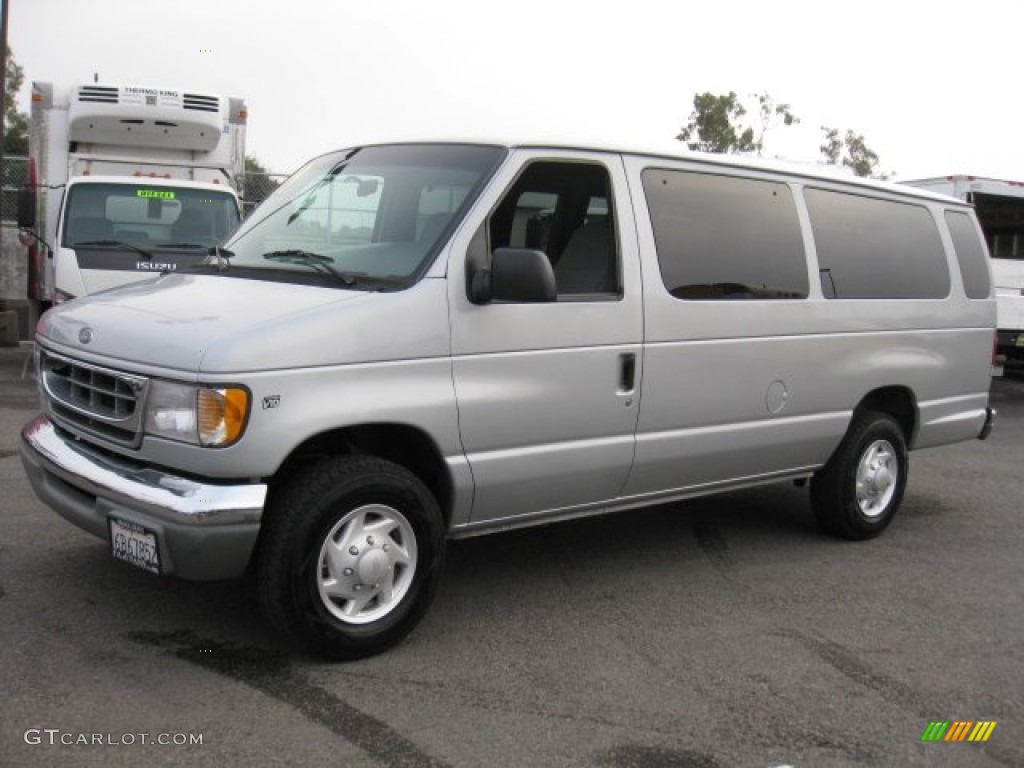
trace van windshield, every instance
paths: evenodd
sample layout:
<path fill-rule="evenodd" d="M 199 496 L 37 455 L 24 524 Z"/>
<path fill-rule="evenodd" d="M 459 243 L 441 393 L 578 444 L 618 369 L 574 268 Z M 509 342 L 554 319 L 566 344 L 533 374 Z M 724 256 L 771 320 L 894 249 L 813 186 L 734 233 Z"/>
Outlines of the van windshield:
<path fill-rule="evenodd" d="M 73 185 L 69 191 L 62 245 L 69 248 L 98 247 L 115 241 L 149 252 L 165 249 L 189 248 L 204 249 L 223 241 L 239 224 L 240 215 L 236 199 L 230 192 L 187 187 L 138 183 L 81 182 Z M 135 258 L 126 248 L 127 258 Z"/>
<path fill-rule="evenodd" d="M 375 146 L 340 151 L 316 158 L 298 171 L 265 200 L 225 246 L 230 252 L 230 275 L 242 277 L 313 281 L 356 289 L 404 288 L 416 280 L 430 263 L 469 204 L 503 158 L 506 150 L 495 146 L 418 144 Z"/>

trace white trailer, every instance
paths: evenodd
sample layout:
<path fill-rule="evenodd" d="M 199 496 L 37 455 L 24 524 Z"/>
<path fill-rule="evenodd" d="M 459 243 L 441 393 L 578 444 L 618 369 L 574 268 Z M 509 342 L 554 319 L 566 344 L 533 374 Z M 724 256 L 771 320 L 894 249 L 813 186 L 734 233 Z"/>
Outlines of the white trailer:
<path fill-rule="evenodd" d="M 993 282 L 997 304 L 997 352 L 1009 363 L 1024 364 L 1024 182 L 1007 181 L 968 175 L 952 175 L 943 177 L 905 181 L 901 183 L 954 197 L 973 204 L 990 253 Z"/>
<path fill-rule="evenodd" d="M 32 83 L 29 177 L 26 199 L 19 207 L 19 225 L 32 232 L 25 238 L 30 248 L 29 297 L 38 308 L 148 277 L 155 272 L 179 270 L 205 257 L 208 249 L 234 231 L 241 217 L 236 178 L 244 171 L 246 115 L 245 100 L 172 89 L 91 84 L 59 88 L 48 82 Z"/>

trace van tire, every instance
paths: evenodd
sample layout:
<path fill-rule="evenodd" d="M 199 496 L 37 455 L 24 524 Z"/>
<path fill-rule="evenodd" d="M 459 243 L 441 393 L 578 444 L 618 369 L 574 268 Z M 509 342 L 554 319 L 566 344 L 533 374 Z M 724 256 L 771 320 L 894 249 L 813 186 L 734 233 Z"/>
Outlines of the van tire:
<path fill-rule="evenodd" d="M 446 541 L 439 505 L 422 481 L 404 467 L 374 457 L 340 456 L 322 460 L 293 473 L 270 499 L 265 513 L 257 556 L 257 581 L 261 607 L 268 621 L 280 633 L 318 655 L 335 660 L 355 659 L 379 653 L 399 642 L 416 626 L 431 602 L 442 574 Z"/>
<path fill-rule="evenodd" d="M 863 540 L 877 536 L 890 524 L 900 505 L 907 482 L 908 464 L 905 438 L 901 428 L 891 415 L 875 411 L 856 412 L 847 433 L 828 463 L 814 475 L 811 484 L 811 499 L 812 509 L 819 526 L 828 533 L 851 540 Z"/>

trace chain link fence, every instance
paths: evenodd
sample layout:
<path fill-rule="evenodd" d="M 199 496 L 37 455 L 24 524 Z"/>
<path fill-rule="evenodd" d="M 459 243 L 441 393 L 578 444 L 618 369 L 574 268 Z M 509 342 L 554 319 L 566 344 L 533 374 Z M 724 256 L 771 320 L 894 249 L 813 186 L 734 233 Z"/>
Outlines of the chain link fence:
<path fill-rule="evenodd" d="M 30 321 L 29 303 L 27 299 L 27 274 L 28 270 L 27 251 L 21 243 L 16 228 L 19 190 L 28 180 L 28 161 L 26 157 L 5 155 L 0 170 L 0 347 L 17 346 L 19 339 L 29 339 L 34 323 Z"/>
<path fill-rule="evenodd" d="M 267 197 L 287 178 L 288 174 L 264 173 L 249 173 L 238 176 L 239 194 L 243 202 L 244 214 L 248 215 L 253 209 Z"/>
<path fill-rule="evenodd" d="M 2 193 L 0 193 L 0 221 L 14 223 L 17 217 L 18 189 L 27 182 L 28 174 L 28 158 L 24 157 L 4 155 L 3 160 L 3 166 L 0 172 L 0 179 L 2 179 Z"/>

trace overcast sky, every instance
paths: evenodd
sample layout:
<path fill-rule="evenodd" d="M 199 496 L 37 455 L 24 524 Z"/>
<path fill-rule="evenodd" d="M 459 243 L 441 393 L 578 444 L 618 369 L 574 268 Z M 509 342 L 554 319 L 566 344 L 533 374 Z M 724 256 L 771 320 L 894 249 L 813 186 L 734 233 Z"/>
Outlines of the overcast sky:
<path fill-rule="evenodd" d="M 1024 3 L 1019 0 L 802 2 L 795 0 L 625 0 L 520 0 L 498 3 L 481 0 L 172 0 L 10 0 L 9 43 L 27 79 L 18 99 L 27 112 L 30 80 L 90 83 L 95 72 L 105 84 L 159 86 L 245 97 L 249 110 L 248 151 L 273 171 L 290 172 L 315 154 L 356 143 L 399 138 L 503 136 L 592 138 L 631 146 L 671 142 L 691 112 L 694 92 L 766 93 L 791 104 L 802 125 L 769 132 L 765 155 L 808 161 L 817 159 L 822 125 L 856 130 L 881 157 L 880 169 L 898 179 L 964 173 L 1024 180 L 1021 42 L 1024 31 Z"/>

